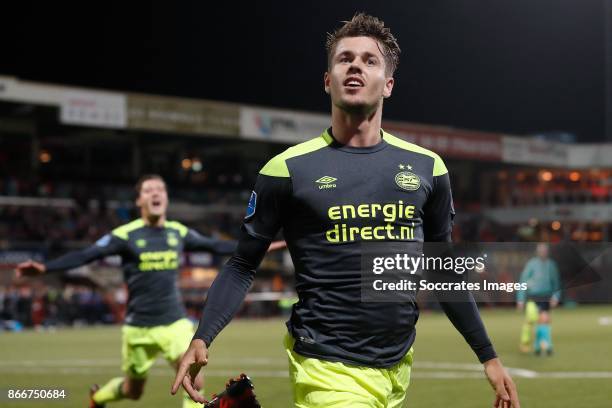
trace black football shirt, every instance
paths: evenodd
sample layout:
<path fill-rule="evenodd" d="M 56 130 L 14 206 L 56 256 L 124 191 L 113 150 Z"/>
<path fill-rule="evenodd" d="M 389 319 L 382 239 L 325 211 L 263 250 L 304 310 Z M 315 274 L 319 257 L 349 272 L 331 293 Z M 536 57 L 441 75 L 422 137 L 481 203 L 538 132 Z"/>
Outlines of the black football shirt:
<path fill-rule="evenodd" d="M 415 302 L 393 303 L 369 303 L 361 301 L 361 243 L 366 242 L 404 242 L 449 241 L 454 213 L 448 172 L 442 160 L 437 154 L 381 131 L 381 140 L 377 145 L 363 148 L 350 147 L 336 143 L 329 128 L 319 137 L 290 148 L 272 159 L 262 168 L 252 194 L 243 227 L 253 237 L 271 241 L 282 227 L 295 267 L 296 290 L 299 298 L 286 325 L 296 341 L 294 351 L 305 356 L 375 367 L 387 367 L 400 361 L 414 342 L 418 308 Z"/>

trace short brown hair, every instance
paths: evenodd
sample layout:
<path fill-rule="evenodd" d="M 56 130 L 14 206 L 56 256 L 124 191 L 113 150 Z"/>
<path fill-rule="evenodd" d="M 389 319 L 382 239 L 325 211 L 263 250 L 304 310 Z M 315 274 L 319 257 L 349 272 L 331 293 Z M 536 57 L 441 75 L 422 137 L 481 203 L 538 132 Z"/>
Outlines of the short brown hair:
<path fill-rule="evenodd" d="M 158 180 L 162 181 L 165 185 L 166 183 L 162 176 L 161 176 L 157 174 L 146 174 L 142 176 L 138 179 L 138 180 L 134 187 L 135 188 L 136 196 L 139 197 L 142 186 L 146 181 L 151 180 Z"/>
<path fill-rule="evenodd" d="M 385 59 L 386 73 L 392 75 L 395 71 L 399 63 L 399 55 L 401 51 L 397 41 L 391 32 L 389 28 L 385 26 L 384 22 L 376 17 L 368 15 L 364 13 L 359 13 L 354 15 L 350 21 L 342 21 L 346 24 L 332 32 L 327 34 L 326 46 L 328 61 L 328 69 L 331 69 L 331 60 L 337 44 L 341 39 L 348 37 L 357 37 L 361 36 L 370 37 L 376 40 L 382 47 L 382 53 Z"/>

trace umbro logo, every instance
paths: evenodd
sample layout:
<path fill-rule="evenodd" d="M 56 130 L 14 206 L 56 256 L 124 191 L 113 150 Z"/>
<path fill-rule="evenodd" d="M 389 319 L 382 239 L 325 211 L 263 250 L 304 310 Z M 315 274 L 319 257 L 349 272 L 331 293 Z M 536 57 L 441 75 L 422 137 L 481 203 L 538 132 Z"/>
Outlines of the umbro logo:
<path fill-rule="evenodd" d="M 315 181 L 318 183 L 325 184 L 329 184 L 334 182 L 338 179 L 330 176 L 324 176 Z"/>
<path fill-rule="evenodd" d="M 319 184 L 318 187 L 320 190 L 324 189 L 328 189 L 335 188 L 336 184 L 334 183 L 339 179 L 329 176 L 324 176 L 315 181 L 315 182 Z"/>

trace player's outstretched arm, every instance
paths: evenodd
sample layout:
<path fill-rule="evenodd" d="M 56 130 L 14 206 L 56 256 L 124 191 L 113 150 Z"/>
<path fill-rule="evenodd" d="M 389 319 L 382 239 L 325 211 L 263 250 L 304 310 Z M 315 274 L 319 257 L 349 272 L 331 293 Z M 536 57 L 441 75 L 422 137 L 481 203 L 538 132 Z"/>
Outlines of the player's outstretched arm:
<path fill-rule="evenodd" d="M 510 408 L 520 407 L 516 386 L 498 358 L 481 319 L 477 306 L 470 291 L 455 292 L 454 297 L 464 296 L 463 300 L 459 298 L 449 301 L 440 301 L 441 306 L 449 319 L 455 327 L 462 335 L 475 353 L 482 364 L 486 375 L 496 395 L 493 407 Z"/>
<path fill-rule="evenodd" d="M 455 327 L 463 336 L 484 366 L 485 372 L 496 393 L 494 408 L 518 408 L 519 404 L 515 385 L 498 358 L 487 334 L 473 297 L 469 291 L 453 292 L 452 298 L 448 299 L 446 293 L 435 293 L 444 312 Z M 425 207 L 424 236 L 426 242 L 451 242 L 452 222 L 455 212 L 453 207 L 449 176 L 444 165 L 439 163 L 438 172 L 434 166 L 433 191 Z"/>
<path fill-rule="evenodd" d="M 179 369 L 172 385 L 171 392 L 174 396 L 181 384 L 194 401 L 202 402 L 201 396 L 196 395 L 193 382 L 200 370 L 208 361 L 208 347 L 221 330 L 228 324 L 240 307 L 254 278 L 255 272 L 266 252 L 270 241 L 258 239 L 244 233 L 238 244 L 236 252 L 225 265 L 209 290 L 205 307 L 197 330 L 189 348 L 179 363 Z"/>
<path fill-rule="evenodd" d="M 23 276 L 37 276 L 49 272 L 63 271 L 75 268 L 106 256 L 120 253 L 124 244 L 123 240 L 109 234 L 101 238 L 94 244 L 82 250 L 74 251 L 68 253 L 58 258 L 43 264 L 35 261 L 31 260 L 18 264 L 15 270 L 15 277 L 19 278 Z"/>
<path fill-rule="evenodd" d="M 485 373 L 489 382 L 494 390 L 496 397 L 493 406 L 496 408 L 520 408 L 520 404 L 516 387 L 512 379 L 503 366 L 498 357 L 485 362 L 484 367 Z"/>
<path fill-rule="evenodd" d="M 223 240 L 203 235 L 193 229 L 189 229 L 184 241 L 185 246 L 185 250 L 204 250 L 212 252 L 219 255 L 230 255 L 234 253 L 237 247 L 237 241 L 233 240 Z"/>
<path fill-rule="evenodd" d="M 185 249 L 189 250 L 194 249 L 200 249 L 207 250 L 220 255 L 231 255 L 237 250 L 237 241 L 231 240 L 221 240 L 214 238 L 205 236 L 190 228 L 185 238 Z M 270 252 L 286 248 L 287 244 L 283 239 L 278 241 L 272 241 L 268 247 L 267 252 Z"/>

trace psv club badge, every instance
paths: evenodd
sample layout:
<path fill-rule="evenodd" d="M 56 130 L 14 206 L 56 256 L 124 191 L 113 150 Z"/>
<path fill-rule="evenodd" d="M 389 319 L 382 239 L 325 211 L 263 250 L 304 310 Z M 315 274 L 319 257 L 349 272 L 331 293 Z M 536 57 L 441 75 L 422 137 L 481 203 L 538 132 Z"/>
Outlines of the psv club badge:
<path fill-rule="evenodd" d="M 414 191 L 420 188 L 421 182 L 419 176 L 408 170 L 412 170 L 412 166 L 400 164 L 399 168 L 405 171 L 401 171 L 395 175 L 395 181 L 398 186 L 403 189 L 409 191 Z"/>

